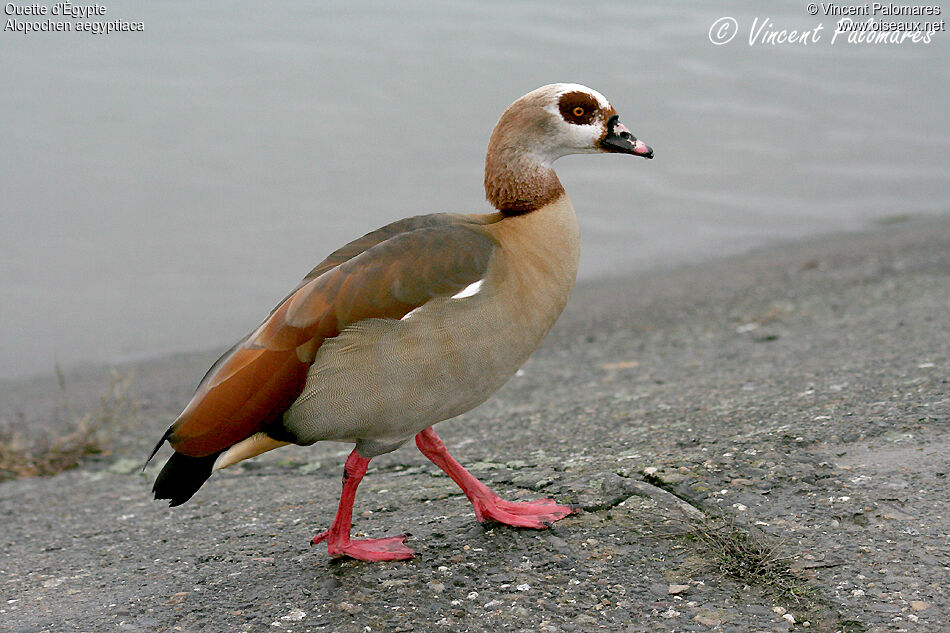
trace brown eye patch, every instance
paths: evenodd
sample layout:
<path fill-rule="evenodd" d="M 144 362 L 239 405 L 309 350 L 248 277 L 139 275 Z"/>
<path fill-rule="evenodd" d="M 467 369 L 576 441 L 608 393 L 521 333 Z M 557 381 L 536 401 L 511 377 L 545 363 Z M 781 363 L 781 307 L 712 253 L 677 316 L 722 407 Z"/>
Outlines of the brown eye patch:
<path fill-rule="evenodd" d="M 587 93 L 578 91 L 566 93 L 559 98 L 559 110 L 564 120 L 570 123 L 580 125 L 586 125 L 591 123 L 599 108 L 599 104 L 593 96 Z"/>

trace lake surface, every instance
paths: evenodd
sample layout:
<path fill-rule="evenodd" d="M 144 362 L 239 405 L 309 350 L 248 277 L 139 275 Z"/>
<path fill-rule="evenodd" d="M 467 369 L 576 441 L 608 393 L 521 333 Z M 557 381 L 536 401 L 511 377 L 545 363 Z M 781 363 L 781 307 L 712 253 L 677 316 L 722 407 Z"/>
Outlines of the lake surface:
<path fill-rule="evenodd" d="M 558 161 L 558 173 L 578 211 L 583 235 L 581 278 L 596 278 L 712 257 L 802 236 L 863 227 L 900 215 L 937 215 L 950 213 L 950 33 L 936 32 L 929 44 L 830 44 L 836 18 L 807 15 L 804 3 L 584 2 L 575 7 L 547 2 L 432 3 L 414 0 L 399 2 L 282 3 L 279 8 L 220 2 L 107 2 L 107 18 L 145 22 L 145 33 L 0 33 L 0 378 L 52 371 L 53 366 L 104 362 L 222 346 L 243 335 L 324 255 L 348 240 L 402 216 L 439 211 L 487 212 L 481 187 L 484 150 L 494 122 L 511 100 L 540 85 L 559 81 L 584 83 L 607 95 L 630 129 L 657 151 L 653 162 L 622 156 L 572 156 Z M 754 18 L 771 18 L 773 30 L 826 28 L 820 43 L 749 46 L 748 35 Z M 723 15 L 736 18 L 740 34 L 723 47 L 710 43 L 709 27 Z"/>

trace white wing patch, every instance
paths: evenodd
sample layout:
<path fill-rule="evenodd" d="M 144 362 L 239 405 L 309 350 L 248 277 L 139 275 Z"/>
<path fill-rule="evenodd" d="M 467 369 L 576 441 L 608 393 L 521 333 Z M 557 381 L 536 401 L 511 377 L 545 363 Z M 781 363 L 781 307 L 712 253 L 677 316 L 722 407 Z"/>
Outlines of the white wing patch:
<path fill-rule="evenodd" d="M 478 280 L 451 297 L 453 299 L 460 299 L 469 297 L 474 295 L 478 293 L 482 286 L 484 280 Z"/>
<path fill-rule="evenodd" d="M 409 319 L 423 307 L 424 306 L 419 306 L 406 314 L 399 320 L 404 321 L 405 321 Z"/>
<path fill-rule="evenodd" d="M 464 299 L 476 295 L 480 290 L 484 280 L 479 280 L 466 287 L 456 294 L 451 297 L 451 299 Z M 425 304 L 412 310 L 399 319 L 403 321 L 408 320 L 421 310 L 425 305 Z"/>

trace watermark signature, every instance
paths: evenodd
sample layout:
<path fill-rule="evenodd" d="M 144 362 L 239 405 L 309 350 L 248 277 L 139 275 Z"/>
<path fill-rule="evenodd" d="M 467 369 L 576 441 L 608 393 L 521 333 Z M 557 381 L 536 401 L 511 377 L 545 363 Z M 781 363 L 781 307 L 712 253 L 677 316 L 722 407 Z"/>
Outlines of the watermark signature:
<path fill-rule="evenodd" d="M 710 28 L 709 33 L 709 38 L 712 43 L 718 45 L 723 45 L 729 43 L 735 37 L 739 30 L 738 22 L 734 17 L 724 16 L 715 21 Z"/>
<path fill-rule="evenodd" d="M 105 35 L 123 32 L 141 32 L 145 30 L 145 23 L 141 21 L 130 21 L 119 19 L 111 19 L 107 16 L 108 10 L 106 6 L 98 3 L 88 4 L 75 4 L 68 1 L 49 4 L 14 2 L 6 2 L 3 6 L 3 32 L 11 32 L 24 34 L 62 32 L 85 32 L 97 35 Z"/>
<path fill-rule="evenodd" d="M 935 5 L 899 5 L 887 3 L 875 3 L 855 4 L 823 3 L 810 3 L 805 7 L 808 15 L 838 18 L 832 27 L 826 29 L 824 23 L 820 22 L 807 29 L 789 29 L 776 24 L 771 18 L 753 18 L 748 26 L 748 36 L 741 39 L 751 46 L 802 45 L 817 45 L 824 43 L 832 45 L 869 45 L 930 44 L 937 33 L 947 32 L 946 20 L 942 18 L 941 6 Z M 714 21 L 709 28 L 708 37 L 712 44 L 721 46 L 732 42 L 740 32 L 746 31 L 733 16 L 723 16 Z"/>

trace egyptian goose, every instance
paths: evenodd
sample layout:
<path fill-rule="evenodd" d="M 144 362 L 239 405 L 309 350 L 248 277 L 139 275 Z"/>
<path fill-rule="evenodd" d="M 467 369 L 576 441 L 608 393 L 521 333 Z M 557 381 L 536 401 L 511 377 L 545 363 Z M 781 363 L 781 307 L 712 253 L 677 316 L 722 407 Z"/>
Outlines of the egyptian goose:
<path fill-rule="evenodd" d="M 355 492 L 373 457 L 395 450 L 414 437 L 421 452 L 455 480 L 472 504 L 478 521 L 492 520 L 517 527 L 544 528 L 572 512 L 549 498 L 528 503 L 503 501 L 452 458 L 431 425 L 471 410 L 507 382 L 540 343 L 565 307 L 575 281 L 579 255 L 579 231 L 575 212 L 551 165 L 557 158 L 570 154 L 607 152 L 653 158 L 653 151 L 620 123 L 616 111 L 600 93 L 578 84 L 550 84 L 526 94 L 507 108 L 494 129 L 487 150 L 484 186 L 495 212 L 486 215 L 436 214 L 401 219 L 343 246 L 314 268 L 252 333 L 232 347 L 207 372 L 187 406 L 158 442 L 149 461 L 167 439 L 175 451 L 154 482 L 153 493 L 174 507 L 189 500 L 214 471 L 287 444 L 309 445 L 322 440 L 356 443 L 344 466 L 343 489 L 333 526 L 312 539 L 311 545 L 326 540 L 330 555 L 373 561 L 412 558 L 404 536 L 359 540 L 349 538 Z"/>

